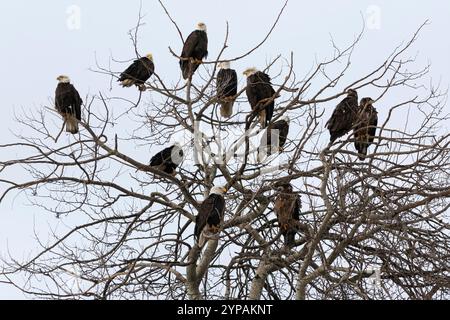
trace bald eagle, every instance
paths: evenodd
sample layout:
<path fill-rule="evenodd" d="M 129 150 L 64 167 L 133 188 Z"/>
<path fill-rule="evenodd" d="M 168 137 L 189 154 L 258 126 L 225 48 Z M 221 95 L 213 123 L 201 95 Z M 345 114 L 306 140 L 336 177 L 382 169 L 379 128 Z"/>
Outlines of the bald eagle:
<path fill-rule="evenodd" d="M 198 214 L 196 217 L 196 222 L 194 232 L 195 239 L 200 248 L 206 243 L 206 241 L 219 232 L 220 226 L 224 219 L 225 205 L 224 195 L 227 190 L 223 187 L 215 187 L 211 188 L 210 195 L 204 200 L 199 209 Z"/>
<path fill-rule="evenodd" d="M 375 102 L 370 98 L 366 97 L 366 98 L 361 99 L 354 130 L 355 141 L 354 145 L 359 154 L 359 160 L 364 161 L 367 154 L 368 148 L 373 142 L 376 131 L 378 120 L 377 112 L 376 108 L 371 105 Z"/>
<path fill-rule="evenodd" d="M 287 247 L 292 247 L 295 242 L 295 235 L 299 228 L 298 223 L 300 218 L 301 200 L 299 195 L 293 192 L 293 188 L 291 184 L 287 183 L 283 183 L 278 189 L 279 193 L 276 199 L 275 198 L 274 210 L 277 216 L 280 231 L 284 238 L 284 242 Z"/>
<path fill-rule="evenodd" d="M 185 80 L 194 74 L 204 58 L 207 58 L 208 52 L 208 45 L 207 28 L 204 23 L 198 23 L 196 29 L 189 35 L 184 44 L 183 49 L 181 54 L 180 65 L 182 72 L 183 77 Z"/>
<path fill-rule="evenodd" d="M 230 62 L 223 62 L 218 65 L 220 69 L 217 75 L 217 96 L 219 100 L 221 107 L 220 112 L 222 117 L 228 118 L 232 115 L 233 111 L 233 106 L 236 94 L 237 94 L 237 86 L 238 82 L 236 70 L 230 69 Z"/>
<path fill-rule="evenodd" d="M 151 53 L 146 56 L 141 58 L 134 61 L 120 76 L 118 80 L 123 87 L 130 87 L 135 84 L 141 91 L 145 91 L 145 83 L 153 74 L 155 69 L 153 61 L 153 57 Z"/>
<path fill-rule="evenodd" d="M 178 143 L 174 144 L 174 145 L 163 150 L 152 157 L 150 162 L 150 166 L 155 168 L 168 174 L 175 176 L 176 172 L 175 170 L 181 162 L 183 158 L 184 154 L 181 145 Z"/>
<path fill-rule="evenodd" d="M 358 110 L 358 95 L 356 90 L 350 89 L 347 92 L 347 97 L 342 100 L 336 107 L 332 115 L 326 124 L 326 126 L 330 133 L 330 143 L 332 143 L 337 139 L 348 133 L 352 129 Z"/>
<path fill-rule="evenodd" d="M 78 92 L 75 88 L 70 82 L 69 76 L 62 75 L 57 78 L 58 84 L 55 93 L 55 107 L 58 112 L 62 115 L 66 124 L 66 131 L 75 134 L 79 132 L 78 123 L 81 119 L 81 106 L 83 102 Z"/>
<path fill-rule="evenodd" d="M 271 120 L 273 115 L 275 94 L 276 93 L 271 84 L 271 80 L 269 76 L 263 72 L 259 71 L 255 68 L 250 68 L 245 70 L 243 74 L 247 77 L 247 86 L 246 91 L 247 97 L 253 111 L 258 113 L 259 121 L 262 128 L 265 128 Z"/>
<path fill-rule="evenodd" d="M 261 162 L 265 157 L 266 155 L 269 156 L 274 152 L 282 152 L 284 146 L 286 142 L 289 131 L 289 126 L 290 120 L 288 116 L 284 116 L 277 121 L 269 125 L 264 135 L 262 136 L 259 148 L 258 149 L 258 158 Z M 272 138 L 276 141 L 272 144 Z"/>

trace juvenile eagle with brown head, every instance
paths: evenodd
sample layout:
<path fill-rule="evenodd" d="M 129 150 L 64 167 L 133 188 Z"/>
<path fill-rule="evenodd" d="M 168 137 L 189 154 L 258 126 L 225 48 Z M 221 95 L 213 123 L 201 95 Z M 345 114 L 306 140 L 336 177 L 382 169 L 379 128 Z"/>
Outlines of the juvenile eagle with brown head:
<path fill-rule="evenodd" d="M 275 200 L 274 208 L 274 212 L 276 213 L 281 234 L 283 235 L 284 239 L 284 244 L 288 247 L 292 247 L 295 243 L 295 236 L 299 228 L 298 221 L 299 223 L 300 218 L 301 200 L 299 195 L 293 192 L 293 186 L 289 183 L 285 183 L 278 187 L 279 192 Z"/>
<path fill-rule="evenodd" d="M 336 107 L 326 125 L 330 133 L 330 143 L 333 143 L 337 139 L 348 133 L 352 129 L 357 113 L 359 109 L 358 104 L 358 95 L 356 90 L 350 89 L 347 92 L 347 97 L 342 100 Z"/>
<path fill-rule="evenodd" d="M 373 105 L 374 102 L 371 98 L 367 97 L 361 100 L 356 120 L 354 131 L 355 147 L 358 152 L 359 159 L 363 162 L 366 158 L 369 146 L 373 143 L 376 132 L 376 129 L 378 121 L 377 109 Z"/>

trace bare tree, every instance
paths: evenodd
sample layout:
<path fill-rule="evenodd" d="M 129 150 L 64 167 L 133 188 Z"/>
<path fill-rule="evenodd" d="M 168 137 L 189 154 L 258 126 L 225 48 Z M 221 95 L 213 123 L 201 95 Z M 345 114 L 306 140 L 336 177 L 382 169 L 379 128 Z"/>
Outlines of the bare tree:
<path fill-rule="evenodd" d="M 449 256 L 450 136 L 445 126 L 449 118 L 445 112 L 446 92 L 426 82 L 430 65 L 415 71 L 415 58 L 409 54 L 425 24 L 421 26 L 408 42 L 397 48 L 374 69 L 349 82 L 346 77 L 354 51 L 358 46 L 364 30 L 345 49 L 333 44 L 334 54 L 330 59 L 320 62 L 304 77 L 296 76 L 294 55 L 273 59 L 265 68 L 272 75 L 276 93 L 274 121 L 287 114 L 291 119 L 290 135 L 282 153 L 272 155 L 259 162 L 255 151 L 262 133 L 241 87 L 237 95 L 234 115 L 228 119 L 220 118 L 215 83 L 218 62 L 239 60 L 252 54 L 268 41 L 283 12 L 284 6 L 262 41 L 238 57 L 227 57 L 228 29 L 219 55 L 205 62 L 191 80 L 167 84 L 156 72 L 136 101 L 110 96 L 103 92 L 85 98 L 79 135 L 67 138 L 61 132 L 61 120 L 51 105 L 16 117 L 21 129 L 16 141 L 0 146 L 1 153 L 12 158 L 0 161 L 1 202 L 7 201 L 12 194 L 25 193 L 32 203 L 67 221 L 68 231 L 56 231 L 47 239 L 35 239 L 42 249 L 24 262 L 12 256 L 3 260 L 0 281 L 11 284 L 30 295 L 47 298 L 145 299 L 440 299 L 449 298 L 450 276 Z M 370 90 L 377 106 L 386 110 L 378 123 L 377 135 L 365 162 L 358 161 L 352 133 L 327 146 L 328 135 L 324 130 L 324 111 L 334 107 L 349 88 Z M 213 185 L 227 185 L 225 220 L 218 239 L 210 239 L 203 249 L 194 243 L 193 228 L 199 206 Z M 292 183 L 302 200 L 302 210 L 294 248 L 284 247 L 272 202 L 277 194 L 276 185 L 283 181 Z M 150 157 L 175 138 L 182 140 L 186 156 L 175 177 L 148 166 Z M 119 73 L 99 65 L 96 71 L 105 74 L 105 81 L 117 79 Z M 140 16 L 137 27 L 129 32 L 138 58 L 138 32 L 142 22 Z M 13 169 L 25 172 L 29 179 L 20 182 L 11 174 Z M 400 97 L 395 105 L 382 104 L 383 98 L 392 95 Z M 175 21 L 161 3 L 168 17 L 184 39 Z M 175 64 L 180 58 L 169 48 Z M 404 126 L 393 126 L 394 118 Z"/>

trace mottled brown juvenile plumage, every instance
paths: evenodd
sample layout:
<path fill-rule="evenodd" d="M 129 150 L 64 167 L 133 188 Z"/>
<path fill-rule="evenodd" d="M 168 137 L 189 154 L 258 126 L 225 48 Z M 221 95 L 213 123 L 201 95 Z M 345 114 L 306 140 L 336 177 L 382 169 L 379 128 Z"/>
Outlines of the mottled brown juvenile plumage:
<path fill-rule="evenodd" d="M 373 143 L 376 132 L 376 127 L 378 122 L 378 118 L 377 111 L 373 105 L 374 101 L 370 98 L 366 97 L 361 100 L 358 113 L 356 119 L 354 131 L 355 143 L 354 142 L 355 147 L 358 152 L 359 159 L 363 162 L 366 158 L 369 146 Z"/>
<path fill-rule="evenodd" d="M 356 91 L 352 89 L 347 90 L 348 96 L 341 101 L 336 107 L 326 125 L 330 133 L 330 141 L 331 143 L 340 137 L 348 133 L 352 128 L 359 108 L 358 105 L 358 95 Z"/>
<path fill-rule="evenodd" d="M 298 222 L 300 218 L 301 201 L 299 195 L 293 192 L 293 188 L 291 184 L 287 183 L 279 187 L 279 193 L 275 200 L 274 210 L 277 216 L 279 226 L 281 232 L 284 237 L 284 242 L 286 246 L 291 247 L 295 244 L 295 235 L 298 230 Z"/>

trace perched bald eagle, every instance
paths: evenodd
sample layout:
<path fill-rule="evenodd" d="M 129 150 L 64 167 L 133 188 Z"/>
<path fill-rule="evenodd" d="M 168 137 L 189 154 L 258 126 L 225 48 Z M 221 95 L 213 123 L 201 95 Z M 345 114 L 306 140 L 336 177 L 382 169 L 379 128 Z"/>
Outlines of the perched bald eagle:
<path fill-rule="evenodd" d="M 227 190 L 223 187 L 215 187 L 211 188 L 210 195 L 204 200 L 199 209 L 198 215 L 196 217 L 196 222 L 194 232 L 195 239 L 200 248 L 205 244 L 208 239 L 210 239 L 219 232 L 220 226 L 224 219 L 225 205 L 224 195 Z"/>
<path fill-rule="evenodd" d="M 181 162 L 183 158 L 184 154 L 181 146 L 178 142 L 172 146 L 165 149 L 153 156 L 150 162 L 150 166 L 155 168 L 168 174 L 175 176 L 176 172 L 175 170 Z"/>
<path fill-rule="evenodd" d="M 278 196 L 275 200 L 274 210 L 277 216 L 280 231 L 284 238 L 284 242 L 287 247 L 292 247 L 295 242 L 295 235 L 299 228 L 298 223 L 300 218 L 301 200 L 299 195 L 293 192 L 293 188 L 291 184 L 285 183 L 278 188 L 279 192 Z"/>
<path fill-rule="evenodd" d="M 217 75 L 217 96 L 219 100 L 221 107 L 220 112 L 222 117 L 228 118 L 232 115 L 233 111 L 233 105 L 236 97 L 237 91 L 238 80 L 236 71 L 230 68 L 230 62 L 223 62 L 218 65 L 220 69 Z"/>
<path fill-rule="evenodd" d="M 185 80 L 194 74 L 197 69 L 202 62 L 203 59 L 207 58 L 208 52 L 208 45 L 207 28 L 204 23 L 198 23 L 196 29 L 189 35 L 184 44 L 183 49 L 181 54 L 180 65 L 182 72 L 183 77 Z"/>
<path fill-rule="evenodd" d="M 342 100 L 336 107 L 331 117 L 326 124 L 326 126 L 330 132 L 330 143 L 332 143 L 337 139 L 348 133 L 352 128 L 359 108 L 358 105 L 358 95 L 356 90 L 350 89 L 347 92 L 347 97 Z"/>
<path fill-rule="evenodd" d="M 359 160 L 364 161 L 367 154 L 368 148 L 373 142 L 376 133 L 376 129 L 378 121 L 378 117 L 376 108 L 372 106 L 374 102 L 371 98 L 366 97 L 366 98 L 361 99 L 354 130 L 355 141 L 354 145 L 359 154 Z"/>
<path fill-rule="evenodd" d="M 66 131 L 75 134 L 79 132 L 78 123 L 81 119 L 81 106 L 83 102 L 78 92 L 75 88 L 70 82 L 69 76 L 62 75 L 57 78 L 58 84 L 55 93 L 55 107 L 58 112 L 62 115 L 66 124 Z"/>
<path fill-rule="evenodd" d="M 155 69 L 153 61 L 153 57 L 151 53 L 146 56 L 141 58 L 134 61 L 120 76 L 119 81 L 123 87 L 130 87 L 135 84 L 141 91 L 145 91 L 145 83 L 153 74 Z"/>
<path fill-rule="evenodd" d="M 272 86 L 270 77 L 266 74 L 260 71 L 255 68 L 250 68 L 245 70 L 243 74 L 247 77 L 247 86 L 246 91 L 247 97 L 253 111 L 258 113 L 259 121 L 262 128 L 265 128 L 271 120 L 273 115 L 275 94 L 276 93 Z"/>
<path fill-rule="evenodd" d="M 284 116 L 277 121 L 269 125 L 264 135 L 262 136 L 259 148 L 258 149 L 258 157 L 259 161 L 263 161 L 266 155 L 269 156 L 274 152 L 282 152 L 284 146 L 286 142 L 289 131 L 289 126 L 290 120 L 288 116 Z M 274 140 L 274 143 L 271 141 Z"/>

